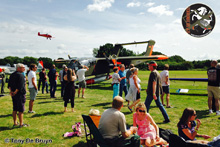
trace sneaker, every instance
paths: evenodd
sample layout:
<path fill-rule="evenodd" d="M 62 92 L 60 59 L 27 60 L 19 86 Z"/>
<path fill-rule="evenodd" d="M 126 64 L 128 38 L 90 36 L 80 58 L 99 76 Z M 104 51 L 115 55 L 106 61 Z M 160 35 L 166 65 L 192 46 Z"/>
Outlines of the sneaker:
<path fill-rule="evenodd" d="M 209 110 L 209 114 L 212 114 L 214 112 L 211 110 Z M 217 112 L 216 111 L 216 113 L 217 113 Z"/>
<path fill-rule="evenodd" d="M 24 127 L 28 127 L 30 125 L 26 124 L 22 124 L 24 125 L 20 125 L 20 128 Z"/>
<path fill-rule="evenodd" d="M 220 111 L 216 111 L 216 114 L 217 116 L 220 115 Z"/>
<path fill-rule="evenodd" d="M 16 127 L 20 125 L 17 121 L 17 124 L 14 124 L 13 127 Z"/>
<path fill-rule="evenodd" d="M 28 113 L 37 113 L 34 111 L 28 111 Z"/>
<path fill-rule="evenodd" d="M 85 99 L 85 96 L 82 96 L 83 99 Z"/>

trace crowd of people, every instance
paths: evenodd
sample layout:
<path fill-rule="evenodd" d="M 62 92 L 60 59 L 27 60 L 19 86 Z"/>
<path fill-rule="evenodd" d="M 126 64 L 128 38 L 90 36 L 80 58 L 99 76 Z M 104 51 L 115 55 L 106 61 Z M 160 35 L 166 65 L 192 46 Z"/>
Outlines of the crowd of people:
<path fill-rule="evenodd" d="M 141 100 L 141 81 L 138 75 L 138 69 L 132 63 L 127 71 L 122 63 L 120 66 L 120 71 L 117 67 L 113 69 L 114 73 L 112 76 L 113 96 L 112 108 L 107 109 L 101 116 L 99 111 L 91 111 L 90 115 L 103 137 L 109 144 L 113 144 L 117 146 L 129 145 L 133 147 L 142 145 L 151 146 L 158 144 L 166 144 L 168 143 L 159 136 L 159 129 L 157 125 L 154 121 L 149 112 L 151 102 L 154 100 L 157 106 L 161 112 L 164 118 L 164 123 L 168 123 L 171 122 L 164 106 L 167 108 L 172 108 L 169 102 L 170 97 L 169 86 L 169 65 L 165 64 L 164 69 L 160 74 L 157 70 L 157 64 L 154 60 L 147 64 L 150 71 L 147 90 L 146 89 L 147 96 L 144 103 Z M 79 82 L 78 97 L 80 97 L 80 92 L 82 88 L 82 98 L 84 98 L 86 85 L 85 78 L 85 73 L 89 68 L 85 66 L 81 66 L 79 70 L 75 73 L 73 69 L 68 69 L 66 65 L 63 65 L 63 68 L 58 75 L 54 64 L 47 75 L 44 67 L 39 74 L 39 80 L 37 85 L 37 78 L 36 74 L 37 68 L 36 64 L 31 64 L 25 78 L 24 73 L 25 69 L 24 65 L 20 63 L 16 65 L 16 70 L 10 77 L 8 85 L 13 104 L 13 116 L 14 126 L 25 127 L 29 125 L 23 122 L 23 114 L 25 110 L 26 94 L 26 80 L 28 80 L 28 87 L 30 94 L 29 108 L 28 113 L 36 113 L 33 110 L 33 105 L 42 82 L 42 94 L 44 94 L 44 89 L 46 86 L 46 93 L 49 93 L 47 80 L 49 77 L 50 87 L 50 98 L 56 98 L 57 77 L 61 83 L 61 97 L 63 97 L 64 103 L 64 112 L 67 112 L 67 103 L 71 103 L 72 112 L 74 112 L 75 87 L 74 83 L 77 78 Z M 195 137 L 203 137 L 205 140 L 211 137 L 207 135 L 202 135 L 197 133 L 201 124 L 200 120 L 196 118 L 196 111 L 191 108 L 186 108 L 183 113 L 177 125 L 179 136 L 186 140 L 196 143 L 210 144 L 210 142 L 202 140 L 196 140 Z M 209 114 L 213 113 L 211 106 L 211 99 L 215 97 L 216 115 L 220 115 L 219 109 L 220 83 L 219 70 L 216 66 L 218 61 L 212 61 L 211 66 L 208 70 L 208 98 Z M 128 103 L 127 107 L 131 113 L 134 111 L 133 118 L 133 125 L 127 131 L 125 115 L 120 111 L 124 104 L 123 91 L 125 99 Z M 163 99 L 163 98 L 166 94 L 166 106 Z M 18 112 L 19 124 L 17 120 L 17 114 Z M 160 97 L 161 96 L 162 103 L 161 104 Z"/>

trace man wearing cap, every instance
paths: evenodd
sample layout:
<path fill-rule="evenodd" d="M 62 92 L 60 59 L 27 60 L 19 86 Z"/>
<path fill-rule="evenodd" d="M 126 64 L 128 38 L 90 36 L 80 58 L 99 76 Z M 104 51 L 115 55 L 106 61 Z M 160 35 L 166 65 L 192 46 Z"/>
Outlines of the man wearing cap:
<path fill-rule="evenodd" d="M 216 68 L 217 64 L 217 61 L 215 60 L 214 59 L 211 63 L 211 67 L 207 70 L 208 80 L 208 85 L 207 89 L 208 93 L 208 100 L 209 114 L 212 114 L 213 113 L 212 108 L 212 100 L 214 96 L 215 99 L 216 115 L 220 115 L 219 106 L 220 90 L 220 69 L 218 69 Z"/>
<path fill-rule="evenodd" d="M 149 112 L 149 108 L 151 103 L 153 99 L 155 100 L 156 104 L 159 108 L 162 113 L 163 116 L 165 120 L 164 119 L 164 123 L 166 123 L 170 122 L 168 115 L 166 111 L 160 101 L 160 96 L 162 88 L 161 85 L 161 81 L 159 72 L 156 70 L 157 66 L 157 63 L 154 61 L 150 61 L 152 62 L 148 63 L 148 67 L 151 72 L 149 77 L 147 92 L 147 96 L 145 102 L 146 107 L 148 112 Z"/>

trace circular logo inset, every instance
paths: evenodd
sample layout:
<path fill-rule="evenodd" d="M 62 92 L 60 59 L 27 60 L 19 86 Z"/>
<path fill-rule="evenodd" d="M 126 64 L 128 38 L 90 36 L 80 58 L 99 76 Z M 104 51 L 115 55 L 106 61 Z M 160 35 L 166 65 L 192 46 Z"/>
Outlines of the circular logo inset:
<path fill-rule="evenodd" d="M 196 37 L 203 37 L 209 34 L 213 29 L 215 25 L 215 16 L 213 11 L 207 6 L 203 4 L 198 3 L 190 6 L 184 11 L 182 18 L 182 24 L 185 31 L 190 35 Z"/>

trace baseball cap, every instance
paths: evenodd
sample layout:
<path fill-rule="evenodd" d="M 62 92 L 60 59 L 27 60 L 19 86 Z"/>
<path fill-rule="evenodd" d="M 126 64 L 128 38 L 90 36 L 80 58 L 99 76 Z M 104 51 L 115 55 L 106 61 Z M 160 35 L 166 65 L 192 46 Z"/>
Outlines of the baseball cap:
<path fill-rule="evenodd" d="M 154 61 L 150 61 L 150 62 L 146 64 L 148 65 L 157 66 L 157 63 Z"/>

